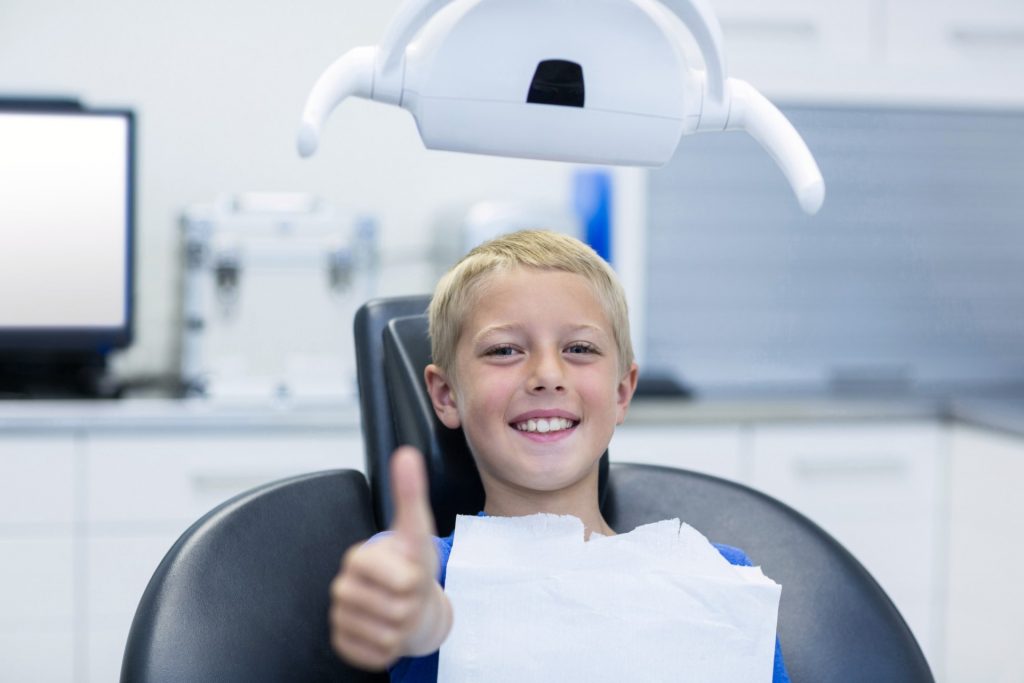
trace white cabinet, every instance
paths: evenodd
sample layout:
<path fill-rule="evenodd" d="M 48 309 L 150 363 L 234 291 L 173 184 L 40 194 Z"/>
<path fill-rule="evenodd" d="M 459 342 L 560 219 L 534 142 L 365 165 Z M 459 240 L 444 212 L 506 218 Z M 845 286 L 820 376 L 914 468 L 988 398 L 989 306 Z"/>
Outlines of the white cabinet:
<path fill-rule="evenodd" d="M 184 434 L 160 431 L 141 433 L 102 434 L 90 436 L 86 444 L 87 478 L 86 499 L 87 519 L 91 530 L 156 528 L 180 531 L 216 505 L 233 496 L 260 484 L 297 474 L 331 468 L 362 469 L 362 445 L 358 432 L 349 434 L 254 430 L 248 433 L 235 430 L 211 430 Z"/>
<path fill-rule="evenodd" d="M 268 406 L 218 408 L 214 405 L 143 401 L 107 404 L 0 405 L 0 560 L 0 680 L 83 683 L 117 681 L 129 627 L 140 597 L 158 564 L 183 531 L 218 504 L 252 487 L 293 475 L 336 468 L 363 469 L 363 442 L 351 409 L 287 412 Z"/>
<path fill-rule="evenodd" d="M 677 421 L 671 411 L 636 415 L 617 430 L 609 448 L 613 462 L 636 462 L 692 469 L 745 483 L 787 502 L 829 531 L 865 565 L 894 601 L 920 641 L 940 682 L 1023 681 L 1024 585 L 1015 579 L 1015 569 L 1024 565 L 1024 515 L 1017 506 L 1024 477 L 1024 439 L 933 420 L 813 419 L 807 415 L 786 421 L 738 408 L 733 420 L 714 410 Z M 219 503 L 246 489 L 293 474 L 333 468 L 363 469 L 362 441 L 355 421 L 336 423 L 296 417 L 293 424 L 264 424 L 263 418 L 219 425 L 200 415 L 200 425 L 187 426 L 178 416 L 167 426 L 105 423 L 0 431 L 0 680 L 99 682 L 117 679 L 126 638 L 137 603 L 159 561 L 184 529 Z"/>
<path fill-rule="evenodd" d="M 753 486 L 791 505 L 824 528 L 857 557 L 889 595 L 907 621 L 936 672 L 941 659 L 939 616 L 941 596 L 941 537 L 945 513 L 942 494 L 944 464 L 943 427 L 931 421 L 916 423 L 873 423 L 790 425 L 755 425 L 753 439 Z"/>
<path fill-rule="evenodd" d="M 952 430 L 950 484 L 950 522 L 948 552 L 948 592 L 946 598 L 946 670 L 949 682 L 998 681 L 1024 681 L 1024 618 L 1024 585 L 1019 576 L 1024 563 L 1024 513 L 1021 506 L 1024 477 L 1024 439 L 958 425 Z"/>
<path fill-rule="evenodd" d="M 100 682 L 117 679 L 126 638 L 137 604 L 154 570 L 179 535 L 200 517 L 225 500 L 261 484 L 299 474 L 335 468 L 363 469 L 363 448 L 359 431 L 254 429 L 207 429 L 186 432 L 155 430 L 90 434 L 84 445 L 85 479 L 85 538 L 86 556 L 82 572 L 87 616 L 83 647 L 87 655 L 87 676 L 80 674 L 78 681 Z"/>
<path fill-rule="evenodd" d="M 27 434 L 23 435 L 0 435 L 0 535 L 7 529 L 32 527 L 50 532 L 59 531 L 70 533 L 74 517 L 73 505 L 75 454 L 76 443 L 74 436 L 48 436 Z"/>
<path fill-rule="evenodd" d="M 1024 88 L 1024 4 L 1016 0 L 890 0 L 886 6 L 886 63 L 891 71 L 901 74 L 909 88 L 948 93 L 948 98 L 960 102 L 1006 103 L 1021 104 Z"/>
<path fill-rule="evenodd" d="M 892 101 L 903 104 L 939 104 L 955 106 L 1009 106 L 1024 104 L 1024 4 L 1016 0 L 810 0 L 711 0 L 711 5 L 722 26 L 729 75 L 750 81 L 770 97 L 796 101 Z"/>
<path fill-rule="evenodd" d="M 721 23 L 729 76 L 746 80 L 770 98 L 793 101 L 847 99 L 852 95 L 876 88 L 878 74 L 883 73 L 885 32 L 882 23 L 885 17 L 880 3 L 860 0 L 781 0 L 770 2 L 755 0 L 711 0 L 711 4 Z"/>
<path fill-rule="evenodd" d="M 744 478 L 741 451 L 741 428 L 736 425 L 712 426 L 697 425 L 675 426 L 642 424 L 632 425 L 627 422 L 617 429 L 609 446 L 609 457 L 612 462 L 627 462 L 651 464 L 687 469 L 739 481 Z"/>
<path fill-rule="evenodd" d="M 750 69 L 758 70 L 766 62 L 777 65 L 786 64 L 792 69 L 825 61 L 832 63 L 863 64 L 877 58 L 876 32 L 879 13 L 878 4 L 859 0 L 775 0 L 768 4 L 760 0 L 712 0 L 711 4 L 721 24 L 730 70 L 740 77 Z"/>
<path fill-rule="evenodd" d="M 961 0 L 892 0 L 886 5 L 887 23 L 890 30 L 887 53 L 888 59 L 895 64 L 929 68 L 940 72 L 947 69 L 976 68 L 978 78 L 983 79 L 998 71 L 1007 74 L 1017 71 L 1024 62 L 1024 6 L 1017 0 L 974 0 L 968 3 Z"/>

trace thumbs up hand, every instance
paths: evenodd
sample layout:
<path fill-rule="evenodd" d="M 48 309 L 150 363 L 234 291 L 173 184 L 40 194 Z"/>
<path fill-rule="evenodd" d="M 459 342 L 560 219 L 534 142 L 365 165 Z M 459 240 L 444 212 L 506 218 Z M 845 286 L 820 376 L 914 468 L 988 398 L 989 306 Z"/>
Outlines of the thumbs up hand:
<path fill-rule="evenodd" d="M 339 574 L 332 582 L 330 619 L 332 647 L 349 663 L 370 670 L 384 670 L 401 656 L 430 654 L 439 648 L 451 627 L 452 619 L 451 606 L 437 580 L 438 558 L 433 539 L 435 525 L 429 502 L 427 479 L 422 455 L 414 448 L 405 447 L 397 449 L 391 459 L 391 484 L 395 513 L 390 535 L 371 543 L 351 547 L 343 557 Z"/>

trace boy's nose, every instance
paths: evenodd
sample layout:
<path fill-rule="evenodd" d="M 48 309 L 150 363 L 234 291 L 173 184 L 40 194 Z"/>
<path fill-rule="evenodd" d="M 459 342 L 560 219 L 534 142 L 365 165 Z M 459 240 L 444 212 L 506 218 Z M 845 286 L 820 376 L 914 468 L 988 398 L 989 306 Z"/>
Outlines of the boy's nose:
<path fill-rule="evenodd" d="M 565 391 L 565 375 L 561 355 L 557 354 L 546 353 L 535 356 L 529 383 L 530 390 L 535 392 L 549 390 L 557 392 Z"/>

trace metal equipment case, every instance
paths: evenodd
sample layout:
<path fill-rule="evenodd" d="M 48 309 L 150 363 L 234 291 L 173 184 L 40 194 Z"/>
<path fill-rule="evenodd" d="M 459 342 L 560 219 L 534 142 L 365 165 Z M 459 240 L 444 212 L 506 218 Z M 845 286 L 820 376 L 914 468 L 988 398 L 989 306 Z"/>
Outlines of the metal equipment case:
<path fill-rule="evenodd" d="M 313 196 L 302 194 L 242 194 L 187 208 L 182 223 L 185 250 L 181 371 L 187 395 L 243 399 L 351 400 L 355 393 L 355 360 L 351 327 L 355 309 L 372 295 L 376 228 L 372 219 L 340 212 Z"/>

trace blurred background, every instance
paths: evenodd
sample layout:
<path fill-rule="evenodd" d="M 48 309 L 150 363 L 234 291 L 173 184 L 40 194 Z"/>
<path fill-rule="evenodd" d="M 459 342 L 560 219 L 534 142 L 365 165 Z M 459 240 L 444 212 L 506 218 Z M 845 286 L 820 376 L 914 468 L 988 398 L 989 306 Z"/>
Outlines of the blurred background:
<path fill-rule="evenodd" d="M 1012 616 L 1024 605 L 1024 591 L 1006 569 L 1023 562 L 1015 486 L 1024 474 L 1024 8 L 1012 0 L 778 0 L 711 0 L 722 24 L 730 75 L 750 81 L 787 114 L 815 154 L 829 190 L 821 213 L 804 217 L 772 160 L 743 132 L 683 138 L 672 162 L 660 169 L 603 168 L 425 150 L 408 112 L 369 101 L 349 99 L 331 116 L 316 156 L 300 160 L 294 140 L 306 95 L 323 69 L 351 47 L 377 44 L 398 1 L 182 2 L 163 5 L 112 0 L 45 3 L 5 0 L 0 5 L 0 99 L 13 109 L 107 112 L 134 133 L 105 152 L 133 164 L 108 187 L 132 207 L 95 254 L 18 223 L 20 166 L 0 169 L 0 270 L 0 487 L 0 602 L 0 657 L 14 680 L 97 681 L 115 679 L 133 609 L 159 559 L 183 529 L 212 506 L 246 488 L 293 472 L 362 465 L 350 328 L 355 309 L 370 297 L 429 292 L 443 270 L 480 239 L 509 229 L 542 224 L 587 239 L 614 264 L 626 287 L 643 379 L 640 397 L 611 447 L 613 458 L 704 470 L 766 490 L 807 513 L 854 552 L 889 592 L 917 635 L 940 681 L 1024 681 L 1023 632 Z M 98 335 L 85 334 L 76 301 L 90 285 L 113 312 Z M 27 167 L 43 153 L 12 126 L 0 135 L 8 161 L 23 152 Z M 38 206 L 73 212 L 74 176 Z M 89 273 L 120 274 L 105 285 Z"/>

